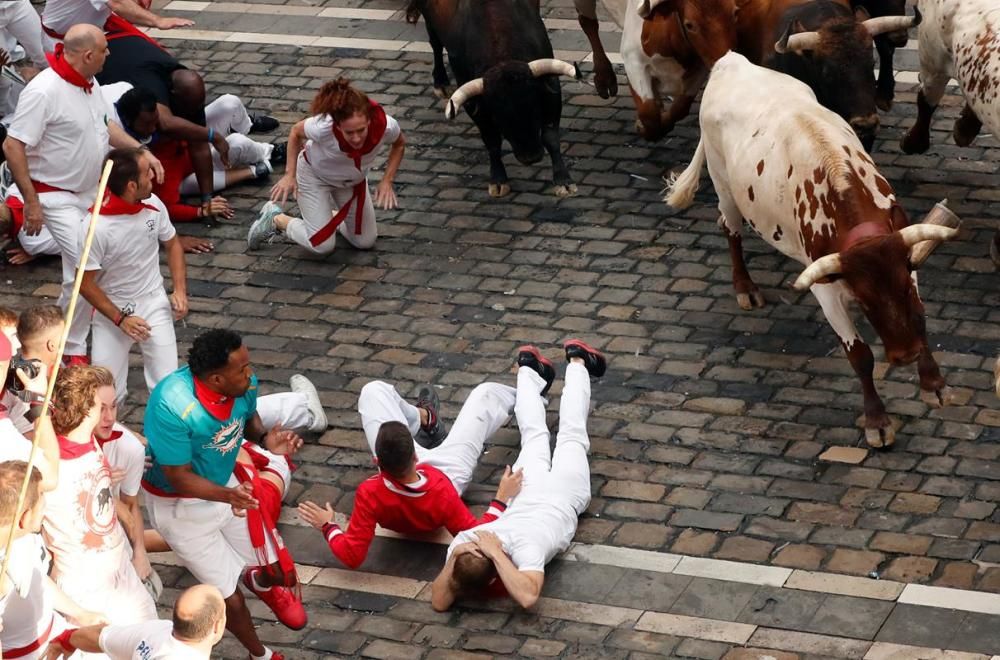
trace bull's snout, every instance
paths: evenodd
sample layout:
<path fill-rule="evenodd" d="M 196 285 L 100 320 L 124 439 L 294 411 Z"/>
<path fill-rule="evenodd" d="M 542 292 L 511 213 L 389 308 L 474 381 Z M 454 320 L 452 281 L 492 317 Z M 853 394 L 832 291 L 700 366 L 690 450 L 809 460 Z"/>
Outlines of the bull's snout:
<path fill-rule="evenodd" d="M 518 150 L 514 152 L 515 157 L 522 165 L 532 165 L 542 160 L 544 156 L 544 150 L 542 149 L 528 151 Z"/>
<path fill-rule="evenodd" d="M 851 118 L 849 123 L 861 142 L 865 149 L 870 152 L 874 144 L 880 123 L 880 121 L 877 113 L 873 113 L 867 116 Z"/>

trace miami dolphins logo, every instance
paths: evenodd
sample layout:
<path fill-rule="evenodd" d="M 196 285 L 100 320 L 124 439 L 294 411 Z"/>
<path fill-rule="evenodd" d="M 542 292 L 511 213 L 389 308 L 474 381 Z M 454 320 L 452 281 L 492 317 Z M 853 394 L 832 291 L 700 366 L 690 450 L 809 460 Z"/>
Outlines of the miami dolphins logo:
<path fill-rule="evenodd" d="M 236 419 L 218 430 L 208 444 L 203 445 L 203 449 L 213 450 L 225 455 L 232 451 L 237 450 L 242 443 L 244 426 L 244 419 Z"/>

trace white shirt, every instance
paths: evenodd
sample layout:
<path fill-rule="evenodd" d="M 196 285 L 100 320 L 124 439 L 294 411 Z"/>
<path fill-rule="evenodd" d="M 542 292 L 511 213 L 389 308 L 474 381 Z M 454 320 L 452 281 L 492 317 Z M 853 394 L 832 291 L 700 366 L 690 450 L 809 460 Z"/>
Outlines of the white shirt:
<path fill-rule="evenodd" d="M 133 215 L 101 215 L 98 220 L 86 270 L 101 270 L 96 282 L 112 302 L 119 308 L 151 293 L 164 290 L 164 283 L 159 264 L 160 242 L 170 240 L 176 233 L 163 202 L 155 195 L 151 195 L 143 204 L 152 208 L 145 208 Z M 80 222 L 80 246 L 85 241 L 88 223 Z"/>
<path fill-rule="evenodd" d="M 514 503 L 496 520 L 459 533 L 453 540 L 447 551 L 448 557 L 457 545 L 476 540 L 475 531 L 491 531 L 500 539 L 504 550 L 510 557 L 512 562 L 519 570 L 544 572 L 545 565 L 561 552 L 568 548 L 576 531 L 578 520 L 576 512 L 570 507 L 557 505 L 542 498 L 532 500 L 515 499 Z"/>
<path fill-rule="evenodd" d="M 129 496 L 135 496 L 139 491 L 144 470 L 145 454 L 145 447 L 139 439 L 127 428 L 116 422 L 112 429 L 110 438 L 105 441 L 98 440 L 102 450 L 110 465 L 113 469 L 124 470 L 126 474 L 122 481 L 112 487 L 112 491 L 115 496 L 122 494 Z"/>
<path fill-rule="evenodd" d="M 69 192 L 84 193 L 91 191 L 98 185 L 104 161 L 110 145 L 108 128 L 110 109 L 96 80 L 91 93 L 62 79 L 50 68 L 44 70 L 32 79 L 21 93 L 14 116 L 8 129 L 8 134 L 26 145 L 27 162 L 31 179 Z"/>
<path fill-rule="evenodd" d="M 337 139 L 332 130 L 334 122 L 328 114 L 310 117 L 305 122 L 304 130 L 307 140 L 305 147 L 306 156 L 309 164 L 319 178 L 333 187 L 350 187 L 365 179 L 369 170 L 379 154 L 380 148 L 376 148 L 361 157 L 361 170 L 355 167 L 354 161 L 341 150 Z M 394 143 L 402 131 L 396 119 L 386 115 L 387 126 L 379 146 Z"/>
<path fill-rule="evenodd" d="M 86 23 L 102 28 L 112 12 L 108 0 L 47 0 L 41 18 L 43 25 L 60 34 L 65 34 L 72 25 Z"/>
<path fill-rule="evenodd" d="M 7 569 L 9 592 L 0 597 L 0 621 L 2 625 L 0 632 L 0 643 L 5 651 L 16 649 L 31 644 L 41 637 L 52 623 L 50 638 L 60 633 L 66 624 L 54 611 L 52 594 L 44 580 L 46 565 L 42 540 L 39 534 L 31 534 L 14 540 L 11 547 L 11 558 Z M 44 653 L 46 645 L 42 644 L 37 652 L 22 657 L 35 658 Z M 0 559 L 4 555 L 0 547 Z"/>
<path fill-rule="evenodd" d="M 16 427 L 10 417 L 2 417 L 0 421 L 0 462 L 13 461 L 27 461 L 31 450 L 32 444 Z M 42 456 L 41 452 L 36 450 L 36 463 Z"/>
<path fill-rule="evenodd" d="M 30 410 L 30 405 L 15 394 L 9 390 L 5 390 L 0 398 L 0 405 L 4 406 L 7 410 L 6 414 L 12 420 L 14 425 L 21 434 L 26 435 L 32 432 L 34 424 L 28 420 L 26 416 Z"/>
<path fill-rule="evenodd" d="M 125 534 L 117 516 L 111 490 L 110 467 L 105 457 L 95 445 L 80 455 L 74 455 L 63 449 L 65 440 L 60 439 L 62 459 L 60 463 L 58 487 L 46 496 L 46 505 L 42 528 L 46 543 L 52 553 L 55 569 L 53 577 L 60 586 L 73 584 L 73 591 L 81 591 L 81 585 L 92 585 L 99 589 L 115 583 L 113 578 L 126 560 L 125 555 L 127 544 Z"/>
<path fill-rule="evenodd" d="M 172 637 L 172 622 L 167 620 L 155 620 L 124 626 L 108 626 L 103 629 L 99 638 L 100 648 L 113 660 L 207 660 L 210 656 Z"/>
<path fill-rule="evenodd" d="M 122 122 L 115 106 L 117 102 L 125 93 L 133 88 L 133 84 L 123 81 L 102 85 L 101 91 L 109 107 L 110 115 L 113 121 L 121 126 L 125 126 Z"/>

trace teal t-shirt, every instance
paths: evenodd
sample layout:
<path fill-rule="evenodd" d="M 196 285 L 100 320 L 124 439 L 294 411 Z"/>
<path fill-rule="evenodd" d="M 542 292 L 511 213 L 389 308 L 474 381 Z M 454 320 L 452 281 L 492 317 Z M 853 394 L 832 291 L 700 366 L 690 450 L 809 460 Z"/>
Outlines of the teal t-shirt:
<path fill-rule="evenodd" d="M 239 450 L 243 442 L 245 424 L 255 414 L 258 389 L 256 376 L 251 376 L 251 386 L 242 398 L 236 399 L 228 419 L 220 420 L 209 413 L 195 396 L 193 376 L 188 366 L 184 366 L 160 381 L 151 393 L 145 412 L 144 429 L 153 463 L 143 476 L 150 485 L 167 493 L 175 493 L 165 477 L 161 466 L 176 466 L 190 463 L 194 473 L 224 487 L 233 473 Z"/>

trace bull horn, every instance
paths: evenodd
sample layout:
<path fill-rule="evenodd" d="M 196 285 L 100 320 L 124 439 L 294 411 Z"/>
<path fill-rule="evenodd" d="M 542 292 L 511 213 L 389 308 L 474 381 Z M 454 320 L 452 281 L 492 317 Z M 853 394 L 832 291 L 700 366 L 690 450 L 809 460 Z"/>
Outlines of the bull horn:
<path fill-rule="evenodd" d="M 832 275 L 840 273 L 842 268 L 839 252 L 821 257 L 808 266 L 796 280 L 792 286 L 797 290 L 805 290 L 809 288 L 820 279 Z"/>
<path fill-rule="evenodd" d="M 872 37 L 887 33 L 908 29 L 919 24 L 919 14 L 912 16 L 884 16 L 865 20 L 862 24 Z"/>
<path fill-rule="evenodd" d="M 637 11 L 638 15 L 643 18 L 647 18 L 650 14 L 652 10 L 651 4 L 650 0 L 639 0 Z"/>
<path fill-rule="evenodd" d="M 482 78 L 477 78 L 467 82 L 456 89 L 447 102 L 445 112 L 446 118 L 450 120 L 455 118 L 459 110 L 468 100 L 483 93 L 484 87 L 484 82 Z"/>
<path fill-rule="evenodd" d="M 911 248 L 918 243 L 925 241 L 932 241 L 941 242 L 955 238 L 958 233 L 958 229 L 949 227 L 924 223 L 918 223 L 904 228 L 898 231 L 904 243 L 907 248 Z"/>
<path fill-rule="evenodd" d="M 534 77 L 546 75 L 565 75 L 577 79 L 581 79 L 581 73 L 576 65 L 557 59 L 547 58 L 549 59 L 540 59 L 529 62 L 528 65 Z"/>
<path fill-rule="evenodd" d="M 797 53 L 806 50 L 815 49 L 820 41 L 820 33 L 813 31 L 802 32 L 792 35 L 791 32 L 791 26 L 790 24 L 779 41 L 775 43 L 774 50 L 780 54 L 784 54 L 790 51 Z"/>
<path fill-rule="evenodd" d="M 926 224 L 955 228 L 960 227 L 960 220 L 947 206 L 947 198 L 935 205 L 921 222 Z M 935 249 L 940 245 L 940 241 L 924 241 L 913 246 L 910 250 L 910 263 L 914 269 L 919 269 Z"/>

